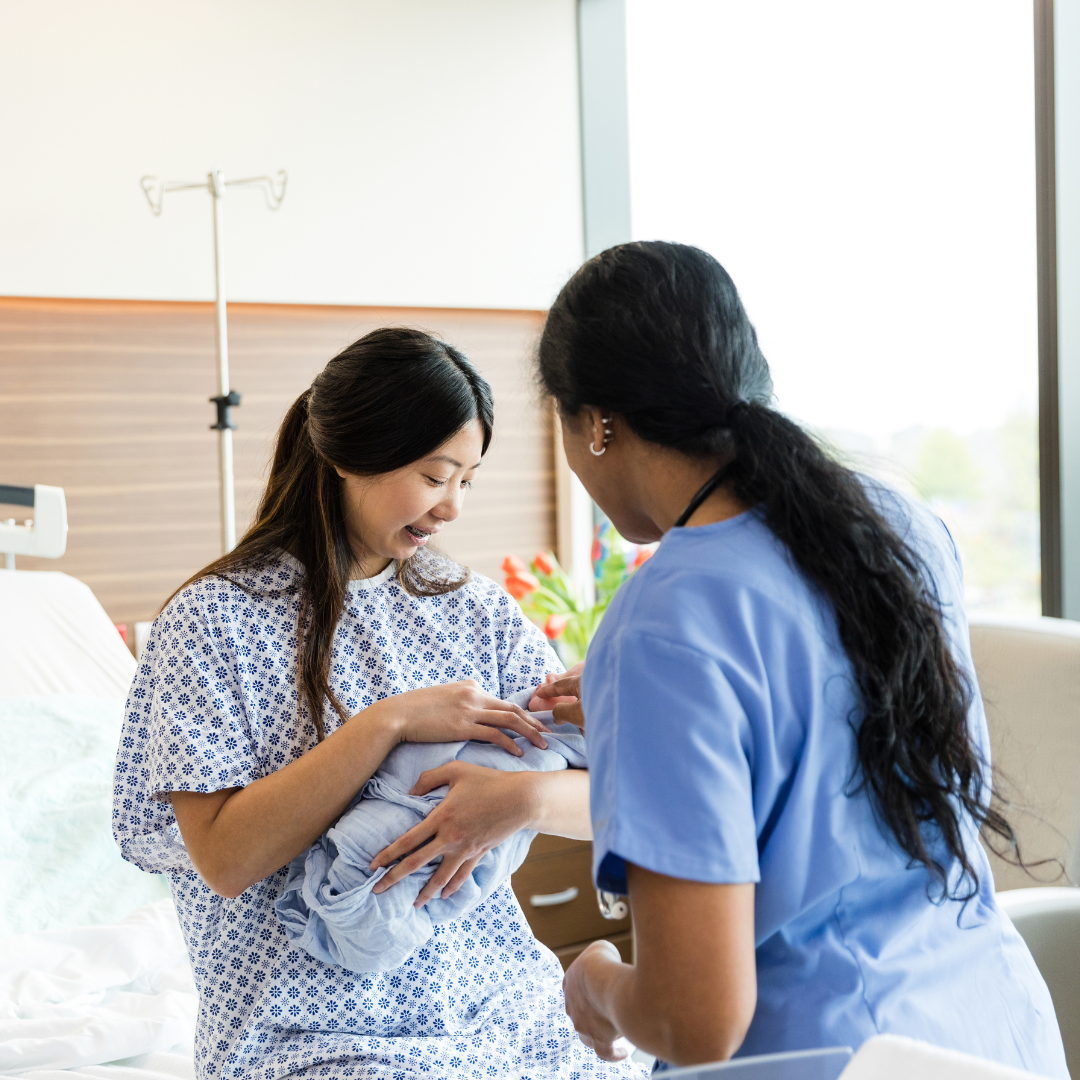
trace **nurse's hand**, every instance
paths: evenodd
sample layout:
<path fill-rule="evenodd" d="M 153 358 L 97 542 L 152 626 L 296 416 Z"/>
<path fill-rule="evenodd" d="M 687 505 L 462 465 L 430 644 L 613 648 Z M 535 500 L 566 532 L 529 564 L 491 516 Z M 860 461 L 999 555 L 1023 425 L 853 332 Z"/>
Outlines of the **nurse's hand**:
<path fill-rule="evenodd" d="M 539 812 L 539 795 L 531 778 L 543 774 L 505 772 L 458 760 L 422 774 L 409 794 L 422 796 L 441 786 L 450 786 L 448 794 L 425 819 L 376 856 L 370 865 L 373 871 L 401 859 L 374 887 L 373 892 L 383 893 L 398 881 L 442 855 L 442 861 L 415 901 L 418 908 L 437 896 L 449 897 L 460 887 L 484 855 L 534 820 Z"/>
<path fill-rule="evenodd" d="M 566 1010 L 582 1042 L 604 1060 L 613 1062 L 625 1059 L 630 1053 L 629 1045 L 609 1019 L 596 1008 L 590 995 L 590 984 L 602 980 L 612 964 L 622 965 L 622 958 L 617 948 L 610 942 L 601 940 L 591 943 L 572 963 L 564 978 L 564 991 Z"/>
<path fill-rule="evenodd" d="M 585 718 L 580 700 L 581 692 L 581 677 L 584 667 L 583 661 L 568 670 L 564 675 L 542 685 L 538 688 L 529 704 L 533 712 L 548 708 L 553 708 L 554 720 L 558 723 L 571 723 L 585 731 Z"/>
<path fill-rule="evenodd" d="M 373 888 L 379 894 L 441 855 L 442 861 L 414 903 L 418 907 L 437 897 L 450 897 L 467 879 L 480 859 L 523 827 L 576 839 L 591 839 L 588 772 L 575 768 L 550 772 L 506 772 L 456 760 L 420 775 L 410 794 L 423 795 L 443 785 L 450 787 L 446 796 L 425 819 L 377 855 L 371 865 L 372 871 L 401 859 Z"/>
<path fill-rule="evenodd" d="M 564 703 L 573 704 L 577 702 L 577 694 L 560 697 L 551 697 L 543 698 L 535 691 L 528 704 L 529 712 L 536 712 L 548 710 L 552 710 L 556 705 Z M 543 685 L 551 684 L 567 678 L 578 675 L 583 671 L 584 663 L 580 662 L 564 673 L 550 673 L 545 676 Z"/>

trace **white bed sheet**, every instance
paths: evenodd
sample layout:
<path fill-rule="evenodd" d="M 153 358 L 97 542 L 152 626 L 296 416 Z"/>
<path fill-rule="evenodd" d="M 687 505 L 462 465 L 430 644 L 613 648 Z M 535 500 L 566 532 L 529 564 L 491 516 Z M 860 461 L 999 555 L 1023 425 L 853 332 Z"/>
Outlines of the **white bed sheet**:
<path fill-rule="evenodd" d="M 80 1077 L 119 1080 L 194 1079 L 194 1068 L 191 1056 L 198 1002 L 184 943 L 171 900 L 163 900 L 139 909 L 120 922 L 109 925 L 33 933 L 0 939 L 0 1077 L 18 1077 L 28 1080 L 75 1080 Z"/>
<path fill-rule="evenodd" d="M 52 571 L 4 571 L 0 571 L 0 698 L 52 694 L 62 694 L 126 699 L 137 663 L 89 587 L 69 575 Z"/>
<path fill-rule="evenodd" d="M 172 900 L 145 901 L 168 892 L 162 881 L 122 862 L 110 832 L 112 766 L 123 707 L 137 665 L 106 613 L 85 583 L 59 572 L 0 571 L 0 728 L 5 748 L 0 765 L 0 1077 L 24 1080 L 195 1080 L 192 1052 L 198 1000 Z M 18 925 L 48 928 L 11 936 L 1 936 Z M 105 924 L 66 928 L 73 919 Z M 145 904 L 117 923 L 115 916 Z"/>

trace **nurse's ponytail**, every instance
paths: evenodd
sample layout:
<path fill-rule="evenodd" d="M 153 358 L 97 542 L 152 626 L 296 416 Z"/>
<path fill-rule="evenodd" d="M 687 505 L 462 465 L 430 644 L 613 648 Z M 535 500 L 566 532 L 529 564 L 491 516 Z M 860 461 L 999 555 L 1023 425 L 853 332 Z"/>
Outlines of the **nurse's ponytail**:
<path fill-rule="evenodd" d="M 584 264 L 563 289 L 552 308 L 538 349 L 539 377 L 563 414 L 572 417 L 587 405 L 620 415 L 640 438 L 718 463 L 732 459 L 727 483 L 740 502 L 756 508 L 803 572 L 832 604 L 841 642 L 851 662 L 859 700 L 859 712 L 851 717 L 858 753 L 853 787 L 868 789 L 880 820 L 913 862 L 925 865 L 945 896 L 968 900 L 979 884 L 965 840 L 964 818 L 971 818 L 998 853 L 1018 859 L 1015 835 L 992 792 L 991 779 L 970 732 L 968 714 L 975 689 L 952 655 L 926 566 L 876 508 L 861 479 L 829 456 L 801 427 L 772 408 L 772 378 L 733 282 L 717 261 L 697 248 L 667 243 L 629 243 L 606 251 Z M 955 860 L 963 874 L 949 873 Z"/>

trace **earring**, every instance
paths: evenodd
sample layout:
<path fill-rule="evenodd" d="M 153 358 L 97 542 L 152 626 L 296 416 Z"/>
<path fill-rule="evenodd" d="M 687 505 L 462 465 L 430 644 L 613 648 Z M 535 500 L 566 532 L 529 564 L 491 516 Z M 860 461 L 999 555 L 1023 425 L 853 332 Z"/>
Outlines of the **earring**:
<path fill-rule="evenodd" d="M 612 417 L 604 418 L 602 416 L 601 420 L 603 427 L 603 444 L 601 450 L 596 450 L 590 441 L 589 450 L 593 455 L 598 457 L 603 455 L 606 451 L 608 442 L 612 439 L 613 433 L 609 426 L 612 420 Z"/>

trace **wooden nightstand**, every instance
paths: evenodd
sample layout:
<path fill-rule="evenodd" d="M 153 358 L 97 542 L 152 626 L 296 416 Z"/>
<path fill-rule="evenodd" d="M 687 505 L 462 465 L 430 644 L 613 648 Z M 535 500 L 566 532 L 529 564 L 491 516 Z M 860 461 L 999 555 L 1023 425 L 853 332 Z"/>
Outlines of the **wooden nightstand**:
<path fill-rule="evenodd" d="M 512 885 L 536 938 L 554 951 L 565 969 L 590 942 L 602 937 L 616 945 L 625 961 L 632 961 L 632 921 L 630 917 L 617 921 L 605 919 L 600 913 L 591 876 L 592 846 L 590 842 L 572 840 L 540 834 L 534 841 L 526 860 L 512 878 Z"/>

